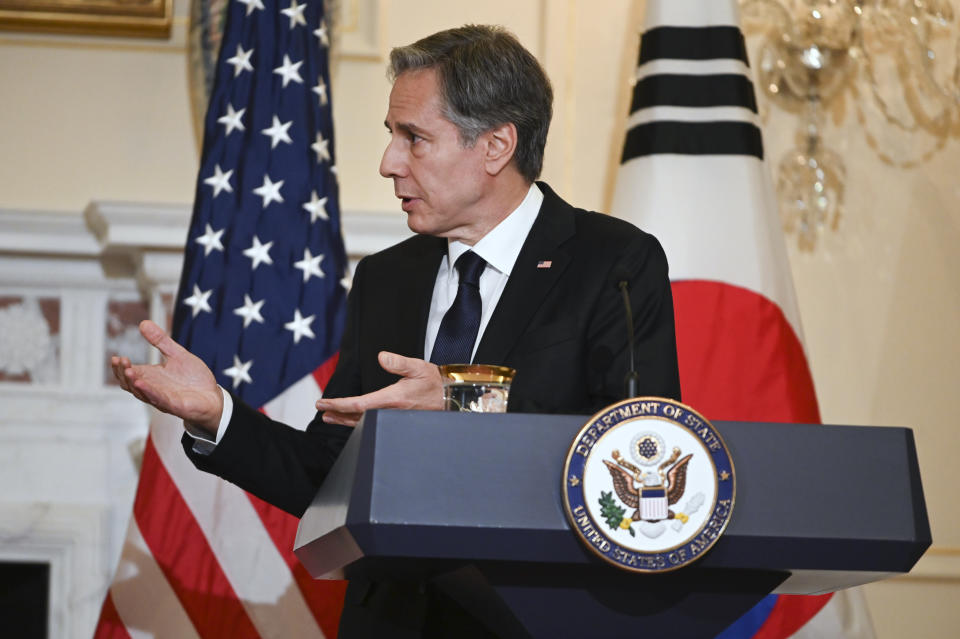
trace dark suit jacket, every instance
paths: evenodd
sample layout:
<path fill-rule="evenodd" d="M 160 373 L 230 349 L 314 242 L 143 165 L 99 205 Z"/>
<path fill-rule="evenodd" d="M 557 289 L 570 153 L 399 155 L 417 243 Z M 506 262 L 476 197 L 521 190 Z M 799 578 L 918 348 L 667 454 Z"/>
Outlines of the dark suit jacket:
<path fill-rule="evenodd" d="M 591 413 L 622 398 L 627 367 L 625 310 L 617 282 L 628 279 L 634 319 L 640 394 L 680 398 L 672 300 L 665 256 L 657 240 L 623 220 L 570 207 L 542 182 L 544 201 L 479 345 L 474 362 L 512 366 L 517 372 L 509 394 L 509 411 L 555 413 Z M 377 354 L 381 349 L 421 359 L 430 304 L 438 269 L 448 243 L 443 238 L 416 236 L 360 261 L 353 280 L 339 362 L 324 394 L 330 397 L 354 396 L 379 389 L 397 380 L 378 365 Z M 185 438 L 184 448 L 198 468 L 218 475 L 299 517 L 305 511 L 352 429 L 324 424 L 317 416 L 304 433 L 277 423 L 237 401 L 226 435 L 209 457 L 192 452 L 192 440 Z"/>

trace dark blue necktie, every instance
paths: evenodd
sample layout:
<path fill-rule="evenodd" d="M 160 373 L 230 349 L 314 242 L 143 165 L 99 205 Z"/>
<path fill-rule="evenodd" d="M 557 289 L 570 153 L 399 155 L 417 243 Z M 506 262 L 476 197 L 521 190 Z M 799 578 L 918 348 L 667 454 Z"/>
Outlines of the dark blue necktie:
<path fill-rule="evenodd" d="M 459 284 L 455 300 L 442 319 L 430 358 L 431 362 L 437 364 L 470 363 L 474 344 L 478 334 L 480 324 L 482 304 L 479 289 L 479 280 L 486 264 L 485 260 L 473 252 L 469 250 L 457 259 L 455 266 L 459 273 Z"/>

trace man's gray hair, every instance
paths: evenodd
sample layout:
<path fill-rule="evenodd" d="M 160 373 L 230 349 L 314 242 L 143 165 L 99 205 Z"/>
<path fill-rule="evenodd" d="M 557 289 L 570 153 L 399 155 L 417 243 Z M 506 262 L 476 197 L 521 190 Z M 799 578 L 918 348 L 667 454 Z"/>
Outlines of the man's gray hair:
<path fill-rule="evenodd" d="M 524 48 L 513 34 L 500 26 L 466 25 L 436 33 L 407 46 L 393 49 L 390 56 L 389 76 L 394 80 L 405 72 L 426 69 L 436 70 L 445 117 L 458 128 L 461 142 L 466 147 L 472 146 L 481 134 L 506 123 L 515 124 L 518 140 L 513 159 L 521 174 L 531 182 L 539 176 L 542 168 L 545 143 L 552 114 L 552 90 L 549 80 L 536 58 Z"/>

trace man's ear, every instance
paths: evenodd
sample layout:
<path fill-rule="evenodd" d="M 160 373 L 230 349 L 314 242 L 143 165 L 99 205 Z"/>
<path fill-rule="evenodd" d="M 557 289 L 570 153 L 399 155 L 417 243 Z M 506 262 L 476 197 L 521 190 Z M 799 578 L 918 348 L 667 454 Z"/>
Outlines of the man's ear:
<path fill-rule="evenodd" d="M 487 173 L 492 176 L 498 174 L 510 163 L 516 150 L 517 140 L 517 132 L 514 123 L 504 123 L 484 133 L 483 137 L 485 144 L 484 162 Z"/>

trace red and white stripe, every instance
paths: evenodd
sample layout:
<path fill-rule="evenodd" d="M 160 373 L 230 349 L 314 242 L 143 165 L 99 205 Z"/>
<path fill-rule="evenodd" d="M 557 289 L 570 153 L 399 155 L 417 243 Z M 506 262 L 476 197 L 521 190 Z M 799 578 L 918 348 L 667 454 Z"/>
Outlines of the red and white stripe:
<path fill-rule="evenodd" d="M 804 349 L 799 314 L 774 193 L 765 162 L 755 157 L 734 155 L 706 156 L 660 154 L 633 158 L 620 167 L 612 213 L 632 221 L 661 240 L 668 258 L 673 291 L 683 400 L 712 419 L 820 423 L 816 396 Z M 873 637 L 873 629 L 860 593 L 839 593 L 820 596 L 781 596 L 763 627 L 754 637 Z M 659 26 L 696 27 L 739 24 L 739 12 L 735 0 L 649 0 L 643 31 Z M 750 110 L 730 107 L 700 109 L 659 107 L 633 113 L 630 125 L 655 120 L 705 121 L 736 120 L 759 124 Z M 727 60 L 685 61 L 659 60 L 638 68 L 638 77 L 658 73 L 750 73 L 742 64 Z"/>
<path fill-rule="evenodd" d="M 345 581 L 314 581 L 291 552 L 298 520 L 217 477 L 195 469 L 184 454 L 180 442 L 182 423 L 170 415 L 155 413 L 149 434 L 133 513 L 117 572 L 103 609 L 95 637 L 200 637 L 204 639 L 252 637 L 335 637 L 345 589 Z M 335 358 L 264 406 L 269 416 L 304 427 L 314 415 L 313 407 L 335 364 Z"/>
<path fill-rule="evenodd" d="M 646 498 L 641 497 L 640 502 L 641 518 L 645 520 L 652 521 L 667 519 L 669 510 L 666 497 Z"/>

